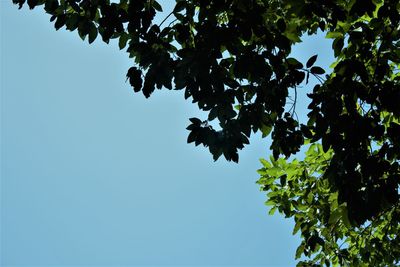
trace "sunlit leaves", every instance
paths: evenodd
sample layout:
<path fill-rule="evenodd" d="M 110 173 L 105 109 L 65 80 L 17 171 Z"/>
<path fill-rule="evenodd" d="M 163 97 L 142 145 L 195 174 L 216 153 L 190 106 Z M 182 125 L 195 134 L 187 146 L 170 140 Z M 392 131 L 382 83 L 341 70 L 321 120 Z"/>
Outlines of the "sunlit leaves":
<path fill-rule="evenodd" d="M 301 161 L 296 160 L 288 161 L 281 158 L 275 160 L 272 156 L 269 161 L 262 159 L 261 162 L 264 167 L 257 171 L 261 176 L 257 183 L 261 185 L 261 189 L 267 192 L 267 199 L 266 204 L 271 207 L 271 214 L 277 209 L 286 216 L 294 218 L 295 224 L 292 234 L 300 233 L 302 240 L 296 251 L 296 258 L 304 258 L 297 266 L 324 266 L 335 265 L 364 266 L 379 265 L 383 261 L 391 267 L 398 260 L 399 246 L 398 241 L 391 241 L 389 232 L 395 232 L 399 230 L 399 225 L 393 216 L 400 216 L 400 206 L 391 206 L 377 217 L 361 226 L 356 226 L 349 220 L 347 204 L 339 202 L 339 194 L 330 184 L 324 174 L 332 161 L 333 151 L 323 152 L 321 144 L 312 144 L 307 150 L 305 159 Z M 384 247 L 391 252 L 383 253 L 376 251 L 377 247 Z M 363 244 L 362 250 L 359 245 Z"/>

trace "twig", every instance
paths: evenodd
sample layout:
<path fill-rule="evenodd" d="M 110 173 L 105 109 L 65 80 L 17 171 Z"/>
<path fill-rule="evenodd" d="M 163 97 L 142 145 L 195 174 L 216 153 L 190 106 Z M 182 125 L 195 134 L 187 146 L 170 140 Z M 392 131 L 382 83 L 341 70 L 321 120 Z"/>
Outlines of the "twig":
<path fill-rule="evenodd" d="M 159 29 L 163 23 L 173 14 L 173 11 L 171 11 L 164 19 L 158 26 L 159 26 Z"/>

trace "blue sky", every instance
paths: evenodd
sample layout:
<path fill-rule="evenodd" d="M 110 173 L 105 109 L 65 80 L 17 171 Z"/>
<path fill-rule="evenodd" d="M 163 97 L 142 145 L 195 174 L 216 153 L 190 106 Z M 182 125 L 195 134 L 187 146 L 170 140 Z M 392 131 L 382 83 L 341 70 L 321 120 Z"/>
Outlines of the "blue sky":
<path fill-rule="evenodd" d="M 188 118 L 202 115 L 190 101 L 185 101 L 181 91 L 157 90 L 150 99 L 145 99 L 141 93 L 135 94 L 125 80 L 126 71 L 133 63 L 125 51 L 120 51 L 115 43 L 107 45 L 98 40 L 91 45 L 81 41 L 76 32 L 71 33 L 63 29 L 56 31 L 42 8 L 18 10 L 10 1 L 0 0 L 1 36 L 1 266 L 24 265 L 32 266 L 57 265 L 112 265 L 149 266 L 153 265 L 256 266 L 291 266 L 295 264 L 293 255 L 300 239 L 291 235 L 293 222 L 278 215 L 268 216 L 264 194 L 255 183 L 258 178 L 256 170 L 261 167 L 258 158 L 269 156 L 269 141 L 256 135 L 241 153 L 239 165 L 221 160 L 214 162 L 206 149 L 186 143 Z M 295 55 L 305 61 L 316 52 L 327 54 L 328 41 L 314 37 L 295 49 Z M 323 66 L 329 65 L 331 56 L 320 57 L 317 63 Z M 297 109 L 301 116 L 305 115 L 301 108 L 302 99 Z"/>

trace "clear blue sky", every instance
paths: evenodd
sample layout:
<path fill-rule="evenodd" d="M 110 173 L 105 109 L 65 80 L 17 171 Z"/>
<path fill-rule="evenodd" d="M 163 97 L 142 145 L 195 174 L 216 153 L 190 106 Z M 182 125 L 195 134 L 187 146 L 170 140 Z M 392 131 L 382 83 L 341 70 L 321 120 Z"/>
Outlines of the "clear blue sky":
<path fill-rule="evenodd" d="M 25 6 L 21 11 L 9 1 L 0 0 L 1 34 L 1 266 L 24 265 L 127 265 L 134 266 L 164 265 L 291 266 L 295 264 L 293 255 L 300 239 L 291 235 L 293 222 L 276 215 L 268 217 L 264 194 L 254 182 L 258 179 L 259 157 L 269 157 L 269 142 L 255 135 L 251 144 L 240 153 L 240 164 L 234 164 L 221 160 L 214 162 L 206 149 L 186 143 L 188 118 L 203 115 L 198 113 L 196 106 L 184 100 L 182 91 L 158 91 L 149 99 L 134 93 L 125 81 L 125 75 L 132 62 L 124 51 L 119 51 L 116 44 L 107 45 L 98 40 L 92 45 L 82 42 L 78 35 L 62 29 L 56 32 L 41 7 L 31 11 Z M 314 38 L 302 44 L 295 54 L 304 60 L 330 46 Z M 318 59 L 319 66 L 329 64 L 332 57 Z"/>

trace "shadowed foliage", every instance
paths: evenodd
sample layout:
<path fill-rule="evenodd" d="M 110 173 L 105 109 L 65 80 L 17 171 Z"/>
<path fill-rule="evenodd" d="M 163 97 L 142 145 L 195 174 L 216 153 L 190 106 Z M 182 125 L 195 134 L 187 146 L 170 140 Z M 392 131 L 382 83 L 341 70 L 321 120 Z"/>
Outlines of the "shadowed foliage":
<path fill-rule="evenodd" d="M 184 90 L 184 95 L 209 115 L 207 119 L 190 118 L 188 142 L 207 146 L 215 161 L 222 155 L 228 160 L 238 162 L 238 151 L 248 144 L 251 133 L 261 132 L 263 137 L 272 136 L 272 156 L 269 160 L 262 160 L 259 184 L 267 193 L 267 204 L 272 206 L 271 213 L 276 210 L 295 220 L 294 233 L 300 232 L 302 241 L 297 250 L 298 266 L 395 266 L 400 260 L 399 228 L 400 138 L 400 1 L 378 0 L 339 0 L 335 1 L 299 0 L 201 0 L 177 0 L 172 12 L 162 14 L 166 17 L 159 25 L 153 21 L 157 13 L 163 12 L 161 4 L 154 0 L 120 0 L 117 4 L 106 0 L 26 0 L 30 8 L 43 6 L 57 30 L 65 26 L 69 31 L 77 31 L 81 38 L 91 43 L 99 36 L 107 43 L 112 39 L 118 39 L 120 49 L 126 49 L 135 64 L 127 72 L 127 77 L 135 92 L 141 92 L 148 98 L 156 89 Z M 291 48 L 306 34 L 316 34 L 318 30 L 333 40 L 332 49 L 336 58 L 330 74 L 316 64 L 317 54 L 303 64 L 290 56 Z M 285 107 L 291 94 L 297 96 L 296 86 L 308 82 L 311 76 L 319 81 L 309 94 L 308 122 L 300 123 L 295 113 L 296 99 L 289 111 Z M 304 146 L 309 146 L 303 161 L 288 159 Z M 25 0 L 12 0 L 21 7 L 25 4 Z"/>

